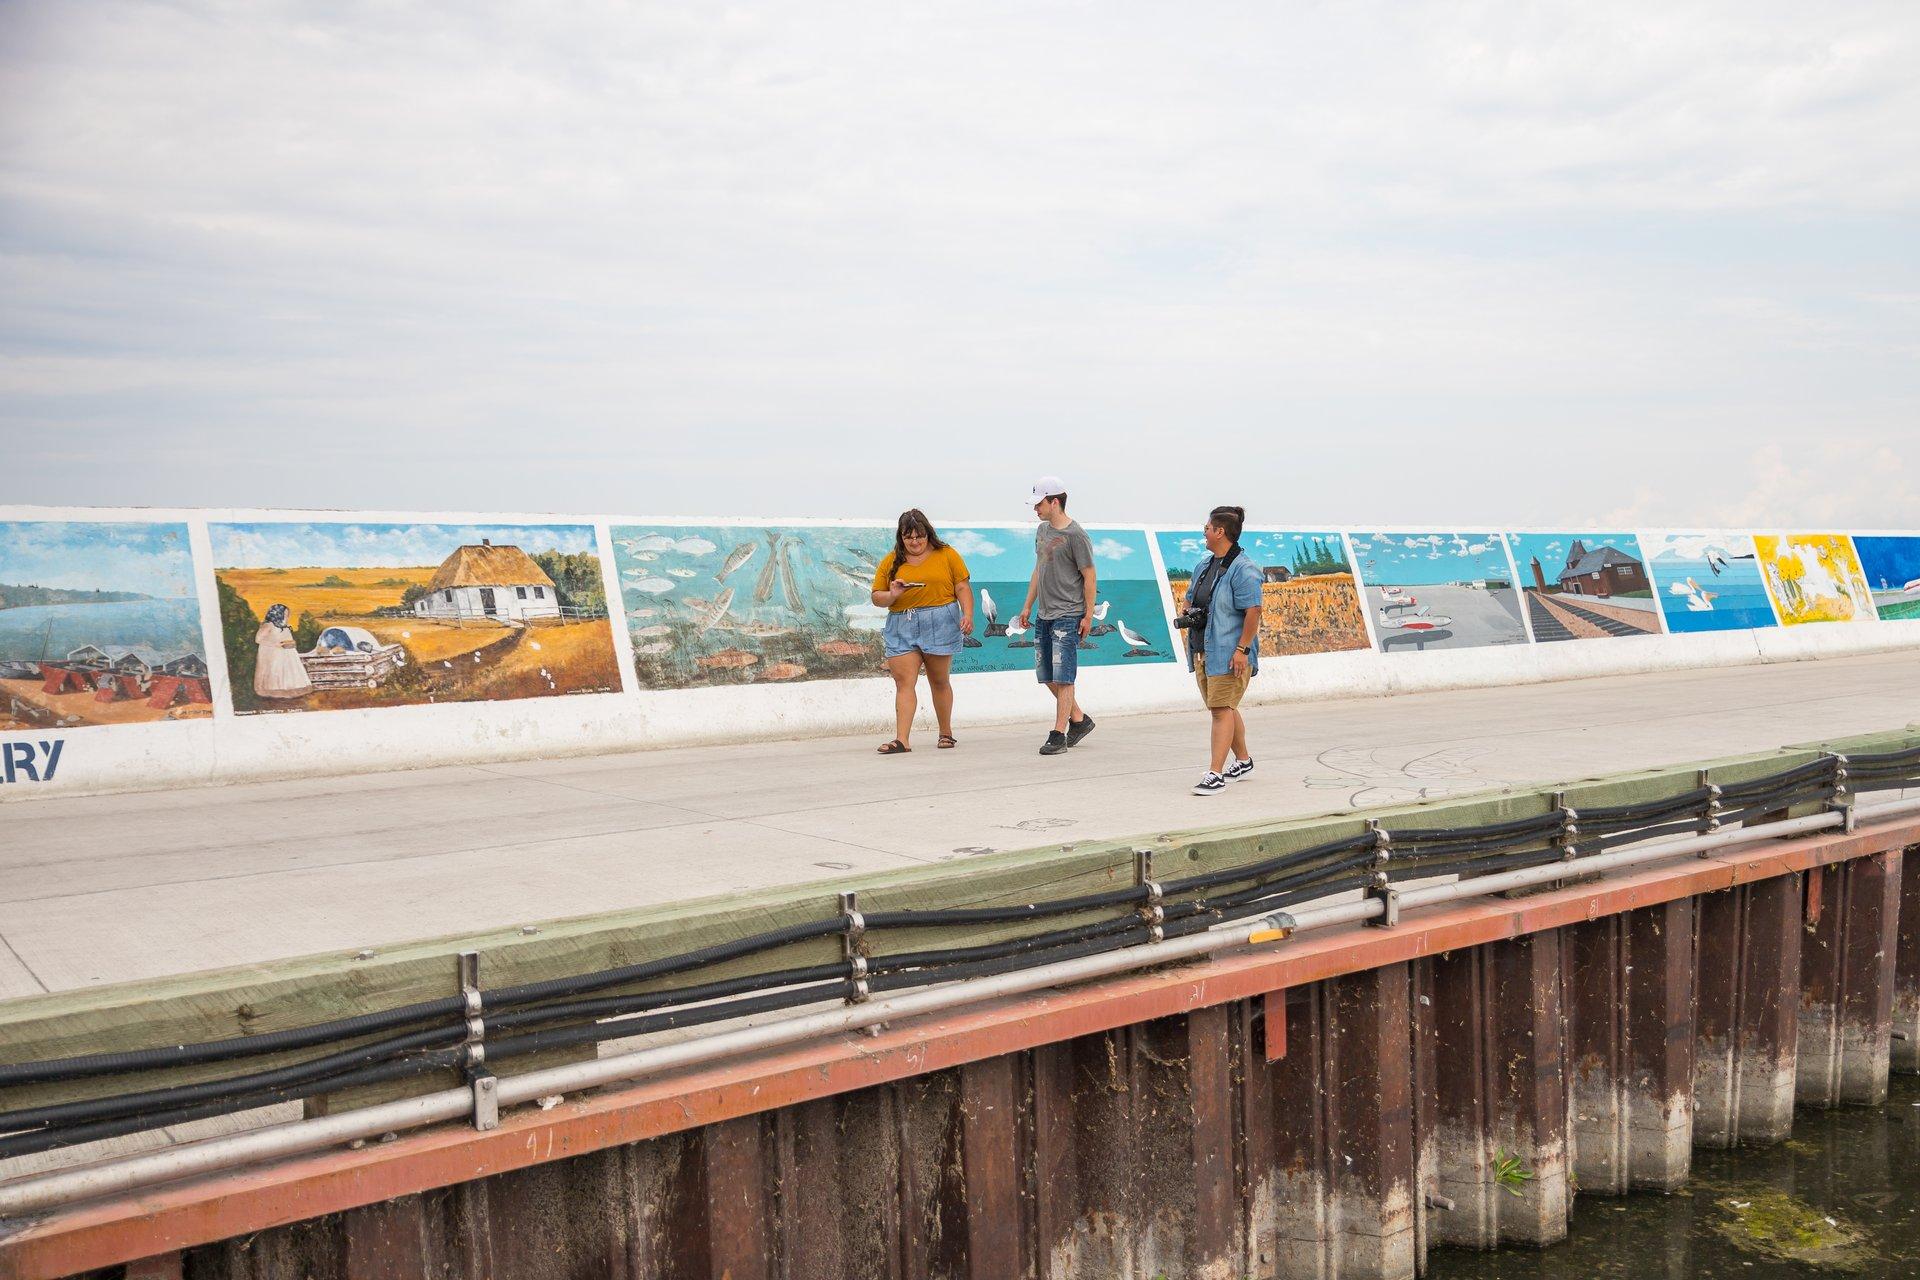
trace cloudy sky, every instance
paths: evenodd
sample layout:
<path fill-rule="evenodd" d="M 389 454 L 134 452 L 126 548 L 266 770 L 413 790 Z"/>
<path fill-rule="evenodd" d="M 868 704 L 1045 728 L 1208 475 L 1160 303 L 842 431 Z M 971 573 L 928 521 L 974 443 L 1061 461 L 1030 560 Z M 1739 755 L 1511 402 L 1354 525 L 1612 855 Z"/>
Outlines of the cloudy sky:
<path fill-rule="evenodd" d="M 884 517 L 916 504 L 942 522 L 1016 518 L 1034 472 L 1061 473 L 1086 519 L 1196 521 L 1216 502 L 1243 503 L 1255 524 L 1920 524 L 1920 6 L 1886 3 L 1226 4 L 392 5 L 9 0 L 0 14 L 0 501 Z"/>

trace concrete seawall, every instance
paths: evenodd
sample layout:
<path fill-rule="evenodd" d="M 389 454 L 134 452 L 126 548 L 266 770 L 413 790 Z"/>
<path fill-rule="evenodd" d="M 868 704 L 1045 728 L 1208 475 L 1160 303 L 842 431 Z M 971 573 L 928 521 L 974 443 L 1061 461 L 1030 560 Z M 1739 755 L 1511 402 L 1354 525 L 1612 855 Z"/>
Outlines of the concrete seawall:
<path fill-rule="evenodd" d="M 891 683 L 879 673 L 877 616 L 813 637 L 808 664 L 750 653 L 750 645 L 789 645 L 827 614 L 874 612 L 850 579 L 891 533 L 870 523 L 557 517 L 525 514 L 60 509 L 0 507 L 0 530 L 66 530 L 76 583 L 139 537 L 164 540 L 174 586 L 136 576 L 146 593 L 178 593 L 186 615 L 163 642 L 150 619 L 82 629 L 37 628 L 38 615 L 74 604 L 0 610 L 16 634 L 0 658 L 41 670 L 41 660 L 62 661 L 84 635 L 106 652 L 81 664 L 75 679 L 105 684 L 108 663 L 131 664 L 115 689 L 45 694 L 42 675 L 1 682 L 0 803 L 42 797 L 814 735 L 882 727 L 891 716 Z M 1874 621 L 1870 604 L 1849 625 L 1798 625 L 1585 639 L 1452 648 L 1403 627 L 1419 588 L 1388 610 L 1364 607 L 1351 581 L 1375 561 L 1345 550 L 1344 637 L 1299 639 L 1306 652 L 1267 655 L 1250 697 L 1262 703 L 1518 684 L 1591 676 L 1796 661 L 1920 646 L 1920 619 Z M 1098 713 L 1184 709 L 1194 698 L 1171 629 L 1169 571 L 1183 531 L 1089 524 L 1141 641 L 1129 648 L 1110 635 L 1082 658 L 1085 701 Z M 330 625 L 369 628 L 366 687 L 282 697 L 255 696 L 256 629 L 274 603 L 288 603 L 288 645 L 309 645 L 312 671 L 360 660 L 313 638 Z M 1004 632 L 1017 603 L 999 601 L 999 633 L 957 658 L 960 718 L 973 725 L 1033 719 L 1041 707 L 1030 660 Z M 497 587 L 499 616 L 469 616 L 465 585 L 429 593 L 429 581 L 465 582 L 475 552 L 506 552 L 505 538 L 520 538 L 589 605 L 577 618 L 506 618 L 557 581 L 541 568 L 513 570 L 534 585 Z M 1012 576 L 1031 525 L 966 525 L 980 575 Z M 665 565 L 647 538 L 687 549 L 689 569 Z M 7 563 L 0 547 L 0 587 L 47 566 Z M 165 677 L 163 662 L 203 658 L 205 670 Z M 793 547 L 824 546 L 815 577 Z M 1338 549 L 1368 534 L 1316 533 Z M 697 658 L 686 645 L 712 646 L 727 627 L 726 647 Z"/>

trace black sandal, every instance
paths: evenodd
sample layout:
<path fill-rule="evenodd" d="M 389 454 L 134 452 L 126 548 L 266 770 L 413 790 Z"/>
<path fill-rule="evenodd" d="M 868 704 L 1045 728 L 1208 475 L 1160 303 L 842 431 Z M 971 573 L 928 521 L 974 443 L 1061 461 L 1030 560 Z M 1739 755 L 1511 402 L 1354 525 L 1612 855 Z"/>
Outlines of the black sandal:
<path fill-rule="evenodd" d="M 894 755 L 908 753 L 912 750 L 898 739 L 893 739 L 876 750 L 879 755 Z"/>
<path fill-rule="evenodd" d="M 938 749 L 951 749 L 957 746 L 957 739 L 953 736 L 949 734 L 944 734 L 939 736 L 936 744 Z"/>

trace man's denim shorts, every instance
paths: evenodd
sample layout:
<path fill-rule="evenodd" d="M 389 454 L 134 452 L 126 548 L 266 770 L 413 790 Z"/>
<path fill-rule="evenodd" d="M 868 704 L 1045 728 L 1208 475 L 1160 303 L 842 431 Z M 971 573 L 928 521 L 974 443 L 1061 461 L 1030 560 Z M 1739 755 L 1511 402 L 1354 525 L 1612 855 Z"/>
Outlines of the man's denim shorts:
<path fill-rule="evenodd" d="M 963 643 L 960 627 L 961 608 L 956 600 L 948 604 L 890 612 L 883 633 L 884 655 L 890 659 L 917 650 L 926 656 L 951 656 L 959 651 Z"/>
<path fill-rule="evenodd" d="M 1080 614 L 1055 619 L 1035 618 L 1036 679 L 1043 684 L 1074 684 L 1077 678 Z"/>

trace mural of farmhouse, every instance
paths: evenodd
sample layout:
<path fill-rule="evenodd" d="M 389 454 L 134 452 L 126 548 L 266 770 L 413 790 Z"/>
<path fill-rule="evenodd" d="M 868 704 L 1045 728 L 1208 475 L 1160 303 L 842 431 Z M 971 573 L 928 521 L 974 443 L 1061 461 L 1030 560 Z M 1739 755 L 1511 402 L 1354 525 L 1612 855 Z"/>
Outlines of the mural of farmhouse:
<path fill-rule="evenodd" d="M 185 524 L 39 521 L 0 523 L 0 731 L 131 723 L 206 717 L 212 711 L 207 666 L 187 530 Z"/>
<path fill-rule="evenodd" d="M 1536 642 L 1658 634 L 1663 628 L 1639 540 L 1628 533 L 1508 533 L 1514 563 L 1518 571 L 1530 626 Z"/>
<path fill-rule="evenodd" d="M 590 526 L 284 523 L 210 525 L 223 634 L 236 712 L 299 711 L 507 699 L 618 691 L 620 684 L 594 531 Z"/>
<path fill-rule="evenodd" d="M 1242 552 L 1261 565 L 1265 582 L 1259 644 L 1261 655 L 1296 655 L 1365 649 L 1369 647 L 1362 601 L 1342 536 L 1336 532 L 1248 530 L 1241 535 Z M 1165 531 L 1156 535 L 1168 576 L 1176 615 L 1184 609 L 1194 567 L 1207 555 L 1201 531 Z"/>
<path fill-rule="evenodd" d="M 1648 566 L 1668 633 L 1679 633 L 1765 628 L 1778 625 L 1761 576 L 1751 535 L 1716 532 L 1712 533 L 1654 533 L 1643 536 L 1642 545 L 1648 554 Z"/>
<path fill-rule="evenodd" d="M 635 671 L 642 688 L 661 689 L 827 679 L 880 674 L 885 611 L 870 604 L 870 584 L 879 562 L 892 548 L 892 530 L 865 526 L 616 526 L 611 530 L 620 590 L 633 646 Z"/>
<path fill-rule="evenodd" d="M 1376 533 L 1351 534 L 1350 543 L 1381 650 L 1386 653 L 1526 644 L 1527 640 L 1506 542 L 1501 533 Z"/>
<path fill-rule="evenodd" d="M 1843 534 L 1757 535 L 1754 540 L 1760 568 L 1783 626 L 1822 622 L 1869 622 L 1877 620 L 1871 593 L 1852 542 Z"/>
<path fill-rule="evenodd" d="M 1881 536 L 1855 535 L 1852 540 L 1878 616 L 1883 621 L 1920 618 L 1920 536 Z"/>
<path fill-rule="evenodd" d="M 1131 665 L 1178 660 L 1144 530 L 1096 528 L 1087 530 L 1094 556 L 1096 591 L 1093 624 L 1079 648 L 1079 665 Z M 1031 620 L 1025 628 L 1014 625 L 1035 566 L 1035 524 L 1012 527 L 962 527 L 939 532 L 967 561 L 976 597 L 975 635 L 955 661 L 955 672 L 1031 670 L 1035 659 Z"/>

